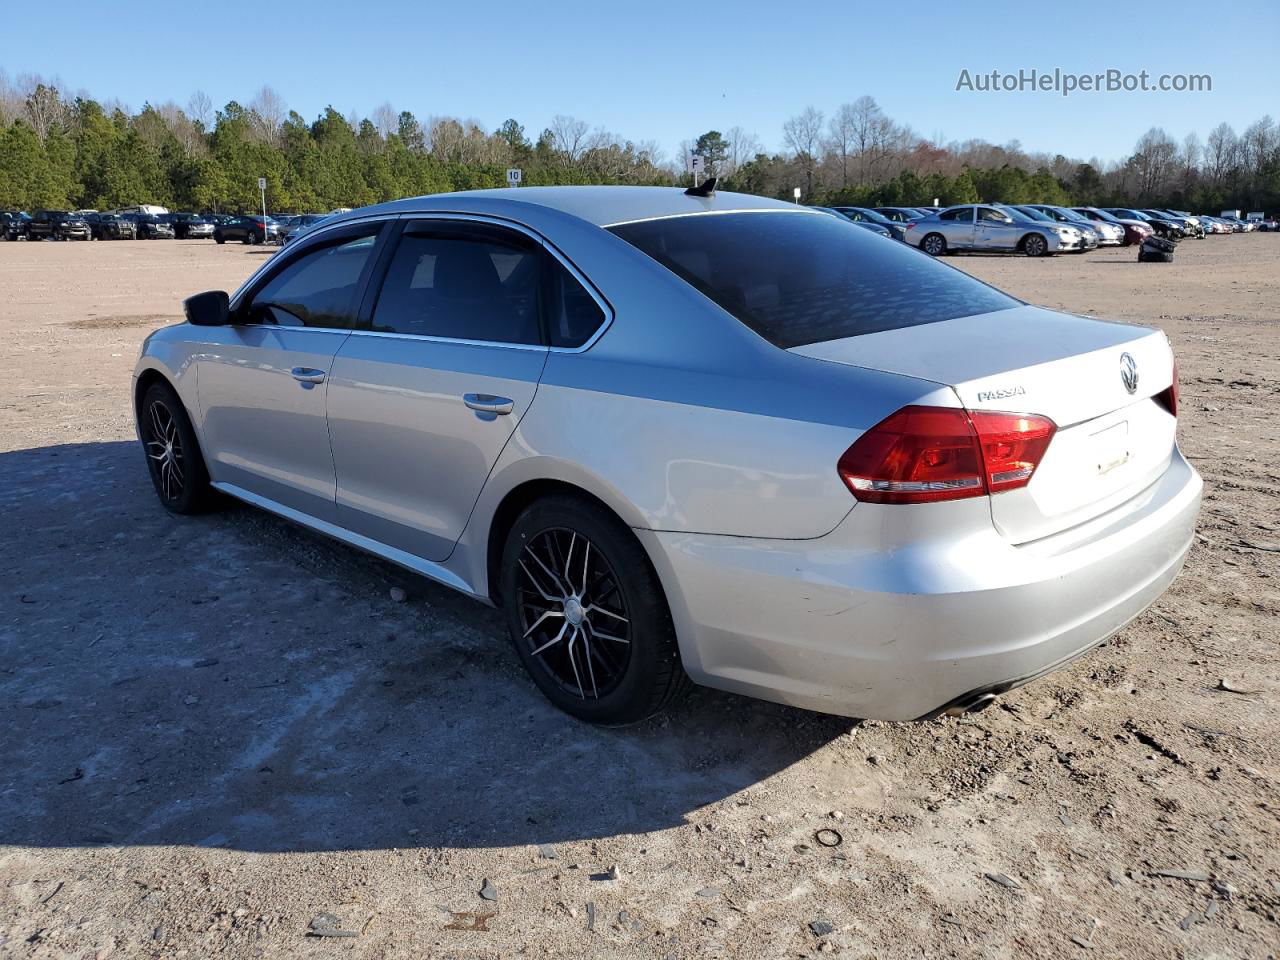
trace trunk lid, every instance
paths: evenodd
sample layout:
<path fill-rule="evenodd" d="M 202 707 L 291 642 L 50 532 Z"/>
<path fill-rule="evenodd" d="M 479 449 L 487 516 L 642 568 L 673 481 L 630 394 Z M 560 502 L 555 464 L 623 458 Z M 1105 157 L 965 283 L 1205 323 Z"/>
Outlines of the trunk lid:
<path fill-rule="evenodd" d="M 1167 468 L 1175 446 L 1176 420 L 1157 399 L 1173 382 L 1173 356 L 1164 334 L 1152 328 L 1074 316 L 1030 306 L 792 348 L 792 353 L 930 380 L 952 387 L 966 409 L 1036 414 L 1052 419 L 1058 428 L 1032 480 L 1024 487 L 990 496 L 992 518 L 997 529 L 1014 543 L 1023 543 L 1065 530 L 1117 507 L 1154 482 Z"/>

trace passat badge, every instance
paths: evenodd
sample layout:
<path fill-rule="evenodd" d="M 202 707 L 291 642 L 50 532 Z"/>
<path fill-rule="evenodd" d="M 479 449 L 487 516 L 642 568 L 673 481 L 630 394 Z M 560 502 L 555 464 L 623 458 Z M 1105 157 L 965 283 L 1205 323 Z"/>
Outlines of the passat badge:
<path fill-rule="evenodd" d="M 1129 394 L 1135 394 L 1139 383 L 1139 379 L 1136 362 L 1130 353 L 1123 352 L 1120 359 L 1120 373 L 1122 381 Z"/>

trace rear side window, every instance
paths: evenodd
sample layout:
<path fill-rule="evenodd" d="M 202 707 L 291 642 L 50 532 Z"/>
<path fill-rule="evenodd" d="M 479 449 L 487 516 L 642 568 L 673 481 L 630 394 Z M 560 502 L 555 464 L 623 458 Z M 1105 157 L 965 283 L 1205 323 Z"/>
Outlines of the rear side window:
<path fill-rule="evenodd" d="M 541 249 L 517 236 L 506 239 L 492 230 L 468 234 L 457 229 L 412 228 L 402 236 L 389 265 L 372 318 L 372 330 L 432 337 L 500 343 L 541 344 L 539 315 Z"/>
<path fill-rule="evenodd" d="M 902 243 L 892 242 L 838 218 L 798 212 L 693 215 L 618 225 L 609 229 L 663 265 L 774 345 L 784 348 L 918 325 L 1017 307 L 1021 302 Z"/>

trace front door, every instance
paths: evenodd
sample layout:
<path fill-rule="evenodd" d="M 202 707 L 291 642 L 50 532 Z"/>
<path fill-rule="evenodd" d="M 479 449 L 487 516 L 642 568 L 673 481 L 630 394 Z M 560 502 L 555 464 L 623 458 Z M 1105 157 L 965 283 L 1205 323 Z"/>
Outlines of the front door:
<path fill-rule="evenodd" d="M 363 283 L 370 272 L 379 223 L 342 229 L 290 254 L 279 266 L 261 278 L 236 306 L 230 326 L 211 328 L 197 360 L 197 381 L 201 411 L 202 435 L 211 478 L 318 519 L 333 522 L 335 510 L 335 477 L 326 419 L 328 380 L 335 356 L 353 327 Z"/>

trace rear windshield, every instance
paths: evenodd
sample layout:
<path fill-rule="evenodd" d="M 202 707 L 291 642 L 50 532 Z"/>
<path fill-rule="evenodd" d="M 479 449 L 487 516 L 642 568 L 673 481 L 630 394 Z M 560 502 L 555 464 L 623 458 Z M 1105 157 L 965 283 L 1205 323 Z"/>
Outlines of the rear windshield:
<path fill-rule="evenodd" d="M 902 243 L 877 235 L 837 217 L 796 212 L 693 215 L 623 224 L 608 229 L 672 271 L 771 343 L 787 348 L 1018 307 L 1020 302 Z"/>

